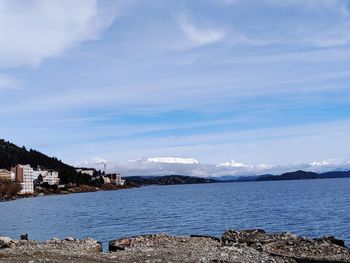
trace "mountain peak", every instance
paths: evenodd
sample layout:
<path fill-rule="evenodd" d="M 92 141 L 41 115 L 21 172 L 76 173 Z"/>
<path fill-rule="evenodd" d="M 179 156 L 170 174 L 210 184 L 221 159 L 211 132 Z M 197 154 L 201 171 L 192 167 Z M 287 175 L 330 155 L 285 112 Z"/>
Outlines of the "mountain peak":
<path fill-rule="evenodd" d="M 243 163 L 237 162 L 234 160 L 231 161 L 227 162 L 217 165 L 219 167 L 231 167 L 242 168 L 246 168 L 250 166 Z"/>
<path fill-rule="evenodd" d="M 146 158 L 142 157 L 144 158 L 129 161 L 129 162 L 146 163 L 160 163 L 179 164 L 196 164 L 200 163 L 195 159 L 193 158 L 189 158 L 171 157 L 156 157 Z"/>

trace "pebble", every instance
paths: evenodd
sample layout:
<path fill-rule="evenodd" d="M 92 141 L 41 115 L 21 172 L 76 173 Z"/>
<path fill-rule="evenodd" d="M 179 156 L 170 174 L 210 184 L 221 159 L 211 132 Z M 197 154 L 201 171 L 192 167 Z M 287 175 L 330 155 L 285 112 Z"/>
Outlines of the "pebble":
<path fill-rule="evenodd" d="M 24 242 L 0 237 L 0 241 L 13 245 L 9 248 L 0 249 L 0 258 L 5 257 L 9 263 L 21 261 L 22 262 L 42 262 L 87 262 L 91 261 L 98 262 L 147 262 L 151 263 L 156 262 L 240 262 L 251 263 L 262 262 L 285 263 L 294 263 L 301 259 L 306 259 L 312 262 L 322 259 L 328 262 L 350 262 L 350 252 L 348 248 L 337 245 L 326 239 L 316 239 L 296 237 L 292 233 L 268 234 L 261 230 L 237 231 L 233 230 L 225 233 L 221 239 L 204 237 L 175 237 L 164 234 L 133 237 L 112 241 L 118 244 L 127 245 L 127 249 L 109 253 L 102 253 L 100 244 L 95 240 L 90 238 L 79 240 L 72 237 L 68 237 L 62 240 L 54 238 L 46 242 L 38 242 L 32 241 Z"/>

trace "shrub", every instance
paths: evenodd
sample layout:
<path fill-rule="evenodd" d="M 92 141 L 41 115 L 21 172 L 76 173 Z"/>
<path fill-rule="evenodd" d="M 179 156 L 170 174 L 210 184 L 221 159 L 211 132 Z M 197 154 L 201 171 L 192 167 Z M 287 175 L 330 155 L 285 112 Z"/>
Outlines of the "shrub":
<path fill-rule="evenodd" d="M 11 197 L 16 195 L 21 191 L 21 187 L 19 183 L 15 182 L 5 181 L 0 181 L 0 197 L 5 197 L 3 196 Z"/>
<path fill-rule="evenodd" d="M 114 185 L 110 183 L 105 183 L 107 184 L 104 184 L 100 187 L 104 190 L 114 190 L 118 188 Z"/>
<path fill-rule="evenodd" d="M 91 192 L 96 191 L 96 188 L 93 186 L 91 186 L 83 184 L 81 185 L 80 186 L 80 191 L 83 192 Z"/>

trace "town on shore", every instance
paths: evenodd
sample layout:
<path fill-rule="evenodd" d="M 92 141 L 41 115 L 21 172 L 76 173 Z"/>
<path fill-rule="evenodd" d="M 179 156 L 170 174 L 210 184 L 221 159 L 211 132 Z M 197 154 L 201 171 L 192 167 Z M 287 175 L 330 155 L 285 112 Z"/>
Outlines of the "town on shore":
<path fill-rule="evenodd" d="M 177 175 L 168 175 L 155 178 L 138 176 L 130 177 L 123 177 L 118 173 L 111 173 L 107 174 L 105 164 L 103 171 L 92 168 L 80 167 L 76 167 L 66 164 L 57 158 L 48 156 L 38 151 L 31 149 L 27 150 L 25 146 L 20 147 L 8 141 L 0 139 L 0 201 L 11 200 L 20 197 L 28 197 L 40 195 L 76 193 L 83 192 L 92 192 L 102 190 L 115 190 L 150 185 L 190 184 L 216 182 L 215 180 Z"/>
<path fill-rule="evenodd" d="M 26 165 L 18 164 L 10 170 L 4 169 L 0 169 L 0 193 L 3 197 L 3 199 L 8 199 L 17 196 L 28 196 L 50 194 L 54 193 L 87 192 L 98 190 L 101 188 L 90 185 L 79 185 L 71 183 L 67 184 L 61 184 L 59 174 L 59 172 L 51 169 L 46 169 L 39 166 L 34 168 L 27 164 Z M 118 173 L 107 174 L 99 172 L 98 174 L 95 169 L 83 168 L 76 168 L 76 172 L 89 177 L 91 182 L 98 181 L 97 185 L 103 186 L 102 190 L 112 190 L 125 187 L 125 181 Z"/>

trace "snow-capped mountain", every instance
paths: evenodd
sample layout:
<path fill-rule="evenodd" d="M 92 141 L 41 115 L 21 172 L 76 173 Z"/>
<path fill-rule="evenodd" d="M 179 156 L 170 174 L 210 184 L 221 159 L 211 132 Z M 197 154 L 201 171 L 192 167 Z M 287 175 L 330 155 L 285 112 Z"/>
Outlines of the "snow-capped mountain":
<path fill-rule="evenodd" d="M 191 158 L 169 157 L 161 157 L 141 158 L 136 160 L 124 161 L 107 161 L 99 156 L 89 161 L 81 162 L 76 167 L 93 167 L 97 169 L 102 169 L 106 163 L 107 172 L 117 172 L 126 176 L 145 175 L 164 175 L 177 174 L 202 177 L 219 176 L 245 176 L 267 174 L 281 174 L 287 172 L 293 172 L 299 170 L 315 172 L 341 171 L 346 170 L 350 170 L 350 162 L 348 161 L 329 160 L 319 161 L 314 161 L 309 163 L 293 164 L 272 165 L 270 164 L 247 164 L 239 162 L 233 160 L 216 165 L 199 163 L 196 159 Z"/>
<path fill-rule="evenodd" d="M 187 164 L 196 164 L 200 163 L 195 159 L 191 158 L 187 158 L 169 157 L 155 157 L 153 158 L 148 158 L 147 160 L 148 162 L 163 163 L 170 163 Z"/>
<path fill-rule="evenodd" d="M 101 157 L 97 157 L 93 159 L 93 163 L 98 164 L 106 164 L 108 161 Z"/>
<path fill-rule="evenodd" d="M 80 167 L 95 167 L 97 165 L 107 164 L 108 162 L 108 161 L 101 157 L 96 157 L 91 160 L 87 160 L 75 163 L 75 166 Z"/>
<path fill-rule="evenodd" d="M 243 163 L 237 162 L 233 160 L 231 161 L 216 165 L 218 166 L 216 167 L 229 167 L 244 168 L 248 168 L 252 166 L 244 164 Z"/>
<path fill-rule="evenodd" d="M 178 164 L 197 164 L 199 163 L 196 159 L 190 158 L 169 157 L 168 157 L 154 157 L 150 158 L 143 158 L 129 161 L 129 162 L 140 163 L 161 163 Z"/>

